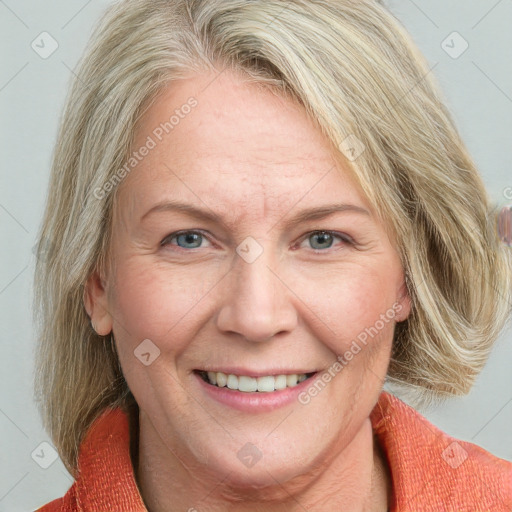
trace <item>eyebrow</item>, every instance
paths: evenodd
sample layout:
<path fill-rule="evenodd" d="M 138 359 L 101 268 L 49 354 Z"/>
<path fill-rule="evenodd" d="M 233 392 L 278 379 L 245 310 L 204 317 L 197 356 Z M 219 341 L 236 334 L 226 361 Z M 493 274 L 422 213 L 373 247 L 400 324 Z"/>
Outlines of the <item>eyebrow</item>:
<path fill-rule="evenodd" d="M 316 207 L 309 208 L 302 210 L 284 223 L 285 229 L 290 229 L 304 222 L 323 219 L 338 212 L 351 212 L 360 214 L 371 217 L 370 211 L 356 205 L 339 203 L 331 203 Z M 199 220 L 207 220 L 221 225 L 227 228 L 227 223 L 220 215 L 210 210 L 199 208 L 190 204 L 173 200 L 158 203 L 145 213 L 140 220 L 142 221 L 151 214 L 158 212 L 172 211 L 176 211 L 184 213 Z"/>

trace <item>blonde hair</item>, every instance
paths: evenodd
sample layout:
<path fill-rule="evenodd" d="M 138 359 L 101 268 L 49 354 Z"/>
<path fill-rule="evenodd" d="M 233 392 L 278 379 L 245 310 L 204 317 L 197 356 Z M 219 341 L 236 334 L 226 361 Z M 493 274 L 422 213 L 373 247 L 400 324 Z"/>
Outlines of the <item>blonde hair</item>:
<path fill-rule="evenodd" d="M 35 318 L 39 328 L 35 385 L 43 420 L 69 472 L 76 474 L 78 447 L 91 422 L 107 407 L 130 407 L 134 404 L 113 345 L 93 332 L 83 302 L 84 283 L 94 270 L 106 266 L 117 189 L 100 200 L 95 193 L 122 168 L 131 146 L 137 121 L 169 82 L 219 68 L 241 71 L 248 80 L 299 101 L 335 147 L 342 148 L 347 136 L 356 137 L 364 151 L 355 161 L 347 161 L 374 209 L 393 232 L 406 276 L 413 311 L 407 320 L 396 325 L 388 379 L 413 390 L 413 403 L 421 404 L 442 396 L 467 394 L 486 361 L 493 344 L 511 314 L 512 260 L 495 231 L 496 206 L 492 208 L 481 180 L 442 101 L 427 64 L 400 23 L 376 0 L 126 0 L 110 7 L 96 29 L 68 97 L 54 153 L 47 204 L 40 234 L 35 277 Z"/>

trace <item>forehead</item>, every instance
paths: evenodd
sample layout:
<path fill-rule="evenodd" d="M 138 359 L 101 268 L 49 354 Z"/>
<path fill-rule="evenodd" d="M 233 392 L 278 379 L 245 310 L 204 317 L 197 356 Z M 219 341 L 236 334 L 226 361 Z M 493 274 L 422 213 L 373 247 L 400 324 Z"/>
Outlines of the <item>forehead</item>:
<path fill-rule="evenodd" d="M 152 147 L 121 184 L 120 200 L 132 199 L 143 208 L 166 197 L 171 197 L 218 205 L 227 211 L 232 207 L 257 210 L 261 213 L 276 211 L 299 201 L 309 204 L 342 199 L 368 206 L 349 169 L 345 166 L 327 138 L 307 115 L 303 107 L 292 101 L 244 80 L 241 76 L 226 71 L 218 75 L 204 74 L 171 83 L 154 101 L 137 124 L 132 152 L 146 145 Z"/>

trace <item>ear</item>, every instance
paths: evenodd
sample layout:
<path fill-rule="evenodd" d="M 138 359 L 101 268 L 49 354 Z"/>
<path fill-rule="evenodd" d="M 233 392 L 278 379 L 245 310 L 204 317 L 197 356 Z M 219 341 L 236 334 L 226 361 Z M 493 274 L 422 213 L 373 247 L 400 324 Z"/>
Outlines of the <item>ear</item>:
<path fill-rule="evenodd" d="M 93 327 L 98 334 L 102 336 L 106 336 L 111 332 L 113 324 L 111 316 L 109 312 L 108 295 L 105 288 L 105 283 L 96 270 L 88 279 L 85 284 L 83 297 L 85 308 L 91 320 Z"/>
<path fill-rule="evenodd" d="M 411 310 L 411 301 L 407 286 L 405 279 L 400 288 L 397 299 L 395 308 L 396 314 L 395 318 L 396 322 L 400 322 L 404 321 L 409 317 Z"/>

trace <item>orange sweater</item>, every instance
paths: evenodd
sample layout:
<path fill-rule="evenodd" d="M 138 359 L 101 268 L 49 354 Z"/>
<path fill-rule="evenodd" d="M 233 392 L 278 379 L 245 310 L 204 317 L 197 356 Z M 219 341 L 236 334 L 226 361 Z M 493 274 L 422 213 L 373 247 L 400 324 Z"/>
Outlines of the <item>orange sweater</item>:
<path fill-rule="evenodd" d="M 391 394 L 383 391 L 370 417 L 373 427 L 388 461 L 393 481 L 392 512 L 512 512 L 512 463 L 496 457 L 474 444 L 454 439 L 437 428 L 412 408 Z M 135 480 L 129 449 L 129 424 L 127 414 L 120 409 L 111 409 L 105 411 L 92 425 L 80 448 L 79 461 L 79 476 L 63 498 L 55 500 L 35 512 L 147 512 Z"/>

